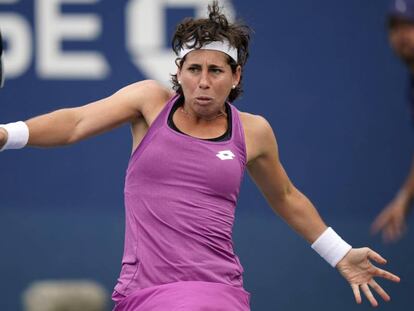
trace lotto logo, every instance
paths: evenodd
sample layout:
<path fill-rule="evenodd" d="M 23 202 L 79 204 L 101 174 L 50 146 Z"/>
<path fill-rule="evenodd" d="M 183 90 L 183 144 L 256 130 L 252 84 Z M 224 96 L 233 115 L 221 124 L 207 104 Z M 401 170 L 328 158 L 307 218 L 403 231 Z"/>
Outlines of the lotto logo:
<path fill-rule="evenodd" d="M 234 159 L 235 155 L 231 152 L 233 151 L 227 150 L 223 150 L 225 151 L 221 151 L 216 154 L 217 157 L 222 160 L 230 160 Z"/>

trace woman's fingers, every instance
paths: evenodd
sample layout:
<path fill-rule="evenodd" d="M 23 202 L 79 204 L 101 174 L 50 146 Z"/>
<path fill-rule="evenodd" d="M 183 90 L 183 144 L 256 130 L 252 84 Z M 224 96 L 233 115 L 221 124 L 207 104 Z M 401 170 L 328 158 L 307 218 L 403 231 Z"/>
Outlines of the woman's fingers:
<path fill-rule="evenodd" d="M 377 282 L 373 279 L 368 283 L 371 286 L 379 296 L 385 301 L 390 301 L 391 298 L 390 297 Z"/>
<path fill-rule="evenodd" d="M 367 284 L 366 283 L 364 284 L 360 285 L 361 289 L 373 307 L 379 306 L 378 305 L 378 303 L 373 295 L 370 290 Z"/>
<path fill-rule="evenodd" d="M 370 285 L 380 297 L 386 301 L 390 301 L 390 296 L 385 292 L 381 286 L 377 284 L 375 280 L 372 279 L 368 284 L 364 283 L 359 285 L 354 284 L 350 284 L 353 291 L 355 297 L 356 303 L 360 304 L 362 301 L 360 291 L 362 291 L 370 303 L 373 307 L 377 307 L 378 303 L 376 299 L 372 293 L 369 287 Z"/>
<path fill-rule="evenodd" d="M 361 304 L 362 301 L 360 293 L 359 286 L 354 284 L 351 284 L 351 287 L 353 291 L 355 299 L 357 304 Z"/>
<path fill-rule="evenodd" d="M 369 250 L 367 255 L 369 259 L 373 260 L 378 263 L 383 264 L 385 264 L 387 262 L 386 259 L 381 256 L 381 255 L 374 251 L 370 249 Z"/>
<path fill-rule="evenodd" d="M 375 274 L 375 276 L 384 278 L 394 282 L 400 282 L 400 278 L 392 273 L 385 270 L 379 268 L 375 268 L 374 276 Z"/>

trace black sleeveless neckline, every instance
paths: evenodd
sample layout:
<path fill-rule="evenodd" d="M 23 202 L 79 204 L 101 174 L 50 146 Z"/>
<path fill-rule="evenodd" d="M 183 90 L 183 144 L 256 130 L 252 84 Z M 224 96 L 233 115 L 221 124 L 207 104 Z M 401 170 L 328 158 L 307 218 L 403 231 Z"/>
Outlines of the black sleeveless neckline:
<path fill-rule="evenodd" d="M 223 141 L 230 140 L 232 132 L 232 114 L 231 109 L 228 103 L 225 103 L 225 107 L 227 115 L 227 122 L 228 126 L 226 132 L 222 135 L 218 137 L 213 138 L 203 139 L 201 138 L 202 140 L 218 142 L 219 141 Z M 173 116 L 179 107 L 183 106 L 184 102 L 183 97 L 179 97 L 173 105 L 169 113 L 167 122 L 169 127 L 175 131 L 185 135 L 189 136 L 191 136 L 187 134 L 178 129 L 173 120 Z"/>

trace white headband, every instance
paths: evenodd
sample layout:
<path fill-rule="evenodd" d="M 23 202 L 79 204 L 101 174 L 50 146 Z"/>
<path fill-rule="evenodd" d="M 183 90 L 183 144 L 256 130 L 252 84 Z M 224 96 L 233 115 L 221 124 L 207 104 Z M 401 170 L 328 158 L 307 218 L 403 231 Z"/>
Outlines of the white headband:
<path fill-rule="evenodd" d="M 195 41 L 193 40 L 183 45 L 183 47 L 178 53 L 178 57 L 182 58 L 190 52 L 198 49 L 207 50 L 211 50 L 220 51 L 230 56 L 237 64 L 238 58 L 237 54 L 237 49 L 231 45 L 227 39 L 223 39 L 223 41 L 215 41 L 204 44 L 202 47 L 198 48 L 189 48 L 189 46 L 193 46 Z"/>

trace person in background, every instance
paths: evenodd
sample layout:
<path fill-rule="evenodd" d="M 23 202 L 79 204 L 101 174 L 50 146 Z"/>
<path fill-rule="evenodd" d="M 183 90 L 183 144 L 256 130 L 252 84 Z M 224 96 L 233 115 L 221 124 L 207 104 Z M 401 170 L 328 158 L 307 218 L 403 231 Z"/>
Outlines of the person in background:
<path fill-rule="evenodd" d="M 414 0 L 392 0 L 388 17 L 389 42 L 391 46 L 399 58 L 404 61 L 407 66 L 409 73 L 409 82 L 408 97 L 411 108 L 410 110 L 414 122 Z M 406 220 L 411 209 L 411 205 L 414 194 L 414 156 L 413 156 L 411 168 L 406 179 L 390 203 L 381 211 L 372 224 L 371 229 L 374 234 L 381 232 L 384 242 L 394 242 L 400 239 L 407 229 Z"/>

